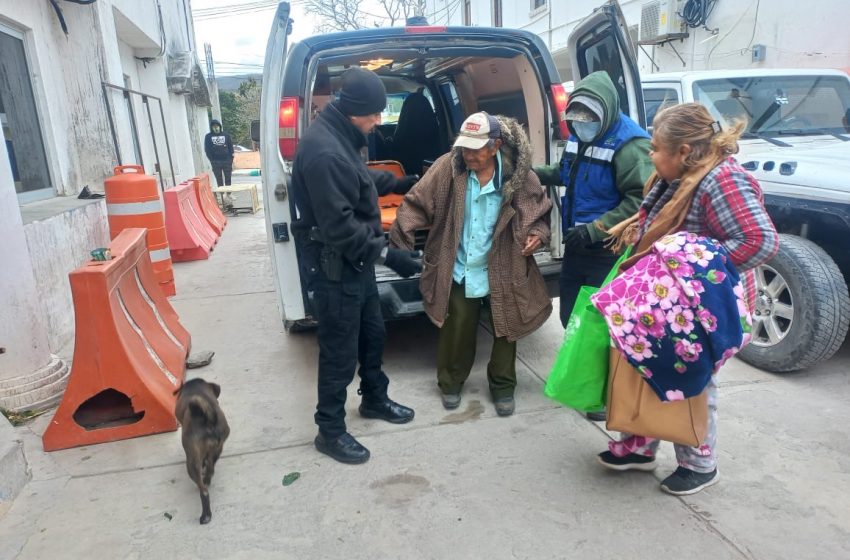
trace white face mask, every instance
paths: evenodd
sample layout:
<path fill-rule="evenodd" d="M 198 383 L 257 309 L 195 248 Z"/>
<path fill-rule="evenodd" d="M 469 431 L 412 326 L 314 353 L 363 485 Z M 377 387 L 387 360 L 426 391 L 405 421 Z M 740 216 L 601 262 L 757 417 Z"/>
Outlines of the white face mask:
<path fill-rule="evenodd" d="M 577 137 L 583 142 L 590 142 L 596 138 L 601 129 L 601 122 L 597 121 L 591 122 L 584 122 L 574 121 L 571 123 Z"/>

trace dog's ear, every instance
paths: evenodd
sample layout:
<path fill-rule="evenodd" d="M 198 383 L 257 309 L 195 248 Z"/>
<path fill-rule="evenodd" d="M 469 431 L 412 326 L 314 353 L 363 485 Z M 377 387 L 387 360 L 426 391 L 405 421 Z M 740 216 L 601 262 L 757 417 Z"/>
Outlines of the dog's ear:
<path fill-rule="evenodd" d="M 209 384 L 213 391 L 217 399 L 219 397 L 221 392 L 221 386 L 215 383 L 209 383 Z"/>

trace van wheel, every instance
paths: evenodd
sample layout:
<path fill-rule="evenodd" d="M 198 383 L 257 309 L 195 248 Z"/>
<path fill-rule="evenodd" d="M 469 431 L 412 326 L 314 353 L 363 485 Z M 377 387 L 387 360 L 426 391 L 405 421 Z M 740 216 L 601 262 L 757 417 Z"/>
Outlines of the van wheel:
<path fill-rule="evenodd" d="M 847 285 L 837 265 L 827 253 L 813 242 L 796 236 L 783 234 L 780 238 L 780 250 L 770 262 L 756 268 L 757 299 L 753 322 L 753 341 L 740 352 L 741 359 L 761 369 L 777 373 L 796 371 L 810 367 L 830 358 L 841 346 L 847 333 L 850 320 L 850 298 Z"/>

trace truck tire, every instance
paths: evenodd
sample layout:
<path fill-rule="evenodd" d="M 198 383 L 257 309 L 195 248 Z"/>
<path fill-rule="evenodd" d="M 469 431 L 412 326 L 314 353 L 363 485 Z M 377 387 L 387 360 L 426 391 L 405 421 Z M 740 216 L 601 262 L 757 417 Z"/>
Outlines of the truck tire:
<path fill-rule="evenodd" d="M 831 257 L 813 242 L 793 235 L 781 234 L 779 253 L 770 262 L 756 269 L 758 294 L 753 326 L 753 341 L 740 352 L 741 359 L 758 368 L 777 373 L 792 372 L 810 367 L 830 358 L 841 346 L 847 333 L 850 320 L 850 298 L 847 285 L 841 271 Z"/>

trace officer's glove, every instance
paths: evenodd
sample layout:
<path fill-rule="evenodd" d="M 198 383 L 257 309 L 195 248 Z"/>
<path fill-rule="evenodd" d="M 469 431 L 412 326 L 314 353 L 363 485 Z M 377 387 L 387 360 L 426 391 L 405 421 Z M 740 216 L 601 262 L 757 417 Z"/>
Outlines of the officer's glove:
<path fill-rule="evenodd" d="M 564 240 L 565 249 L 569 250 L 573 250 L 585 247 L 592 244 L 592 240 L 588 225 L 581 225 L 568 229 L 565 235 Z"/>
<path fill-rule="evenodd" d="M 396 194 L 403 195 L 407 193 L 418 181 L 420 179 L 419 175 L 406 175 L 395 180 L 395 184 L 392 190 L 392 192 Z"/>
<path fill-rule="evenodd" d="M 392 248 L 388 248 L 383 264 L 394 271 L 402 277 L 407 278 L 422 271 L 422 264 L 416 260 L 421 257 L 421 251 L 410 251 Z"/>

